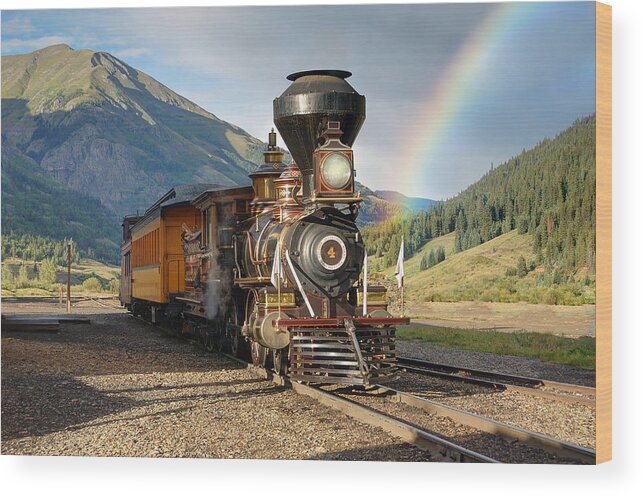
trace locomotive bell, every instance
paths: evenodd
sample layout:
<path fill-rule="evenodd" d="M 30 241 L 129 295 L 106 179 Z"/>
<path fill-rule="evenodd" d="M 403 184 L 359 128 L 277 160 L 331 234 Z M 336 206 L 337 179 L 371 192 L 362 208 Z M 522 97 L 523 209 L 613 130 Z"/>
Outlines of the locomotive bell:
<path fill-rule="evenodd" d="M 294 82 L 273 102 L 274 122 L 290 152 L 302 172 L 304 199 L 310 197 L 315 190 L 313 152 L 325 141 L 323 134 L 328 128 L 328 121 L 339 122 L 342 133 L 341 140 L 344 145 L 352 146 L 365 120 L 366 108 L 365 97 L 356 92 L 346 80 L 352 73 L 338 70 L 312 70 L 290 74 L 287 79 Z"/>

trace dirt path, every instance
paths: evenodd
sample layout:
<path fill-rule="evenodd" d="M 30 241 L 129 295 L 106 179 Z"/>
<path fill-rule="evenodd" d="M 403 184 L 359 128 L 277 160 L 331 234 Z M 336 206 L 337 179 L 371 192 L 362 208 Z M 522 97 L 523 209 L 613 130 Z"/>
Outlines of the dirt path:
<path fill-rule="evenodd" d="M 519 331 L 527 331 L 548 333 L 567 336 L 577 337 L 589 335 L 595 337 L 595 306 L 591 305 L 575 306 L 564 306 L 521 303 L 463 302 L 444 303 L 444 302 L 421 303 L 409 310 L 414 322 L 437 326 L 459 328 L 487 329 L 510 332 Z"/>

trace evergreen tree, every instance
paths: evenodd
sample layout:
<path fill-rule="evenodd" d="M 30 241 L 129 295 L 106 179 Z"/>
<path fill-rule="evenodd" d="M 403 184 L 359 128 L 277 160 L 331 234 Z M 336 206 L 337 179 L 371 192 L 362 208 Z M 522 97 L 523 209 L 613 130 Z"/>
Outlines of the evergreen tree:
<path fill-rule="evenodd" d="M 445 259 L 445 251 L 443 247 L 440 247 L 436 250 L 432 249 L 424 254 L 421 260 L 420 266 L 420 270 L 425 270 L 436 265 Z"/>
<path fill-rule="evenodd" d="M 11 268 L 7 263 L 3 263 L 2 266 L 1 276 L 2 278 L 2 288 L 13 290 L 15 287 L 15 277 Z"/>
<path fill-rule="evenodd" d="M 25 264 L 21 264 L 16 282 L 16 287 L 19 288 L 23 288 L 28 286 L 29 282 L 29 278 L 28 269 L 26 265 Z"/>
<path fill-rule="evenodd" d="M 438 247 L 436 255 L 436 263 L 439 263 L 445 260 L 446 256 L 444 247 L 443 246 L 439 246 L 441 247 Z"/>
<path fill-rule="evenodd" d="M 518 277 L 524 277 L 527 273 L 528 272 L 525 258 L 521 255 L 520 255 L 517 261 L 516 271 Z"/>

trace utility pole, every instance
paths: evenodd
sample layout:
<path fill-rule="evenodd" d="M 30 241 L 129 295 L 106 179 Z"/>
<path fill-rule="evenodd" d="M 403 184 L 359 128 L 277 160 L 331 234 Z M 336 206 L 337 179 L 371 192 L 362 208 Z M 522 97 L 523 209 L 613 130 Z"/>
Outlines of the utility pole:
<path fill-rule="evenodd" d="M 72 242 L 70 238 L 67 247 L 67 281 L 67 313 L 70 314 L 71 312 L 70 286 L 71 272 L 71 256 Z"/>

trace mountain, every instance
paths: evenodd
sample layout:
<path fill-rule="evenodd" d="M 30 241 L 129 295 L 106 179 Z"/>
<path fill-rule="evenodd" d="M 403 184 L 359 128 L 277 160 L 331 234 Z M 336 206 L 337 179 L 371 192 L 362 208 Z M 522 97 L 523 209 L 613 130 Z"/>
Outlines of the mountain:
<path fill-rule="evenodd" d="M 3 248 L 4 252 L 43 253 L 42 247 L 51 245 L 42 237 L 56 241 L 72 237 L 85 255 L 93 255 L 101 261 L 117 262 L 121 220 L 124 215 L 142 211 L 177 184 L 196 183 L 213 183 L 232 186 L 249 183 L 248 173 L 263 161 L 264 144 L 240 128 L 221 119 L 110 54 L 88 50 L 75 50 L 66 45 L 54 45 L 28 54 L 2 56 L 2 214 Z M 375 196 L 368 188 L 359 186 L 365 198 L 359 224 L 368 225 L 397 214 L 401 208 Z M 5 242 L 9 233 L 13 234 L 11 247 Z"/>
<path fill-rule="evenodd" d="M 529 234 L 532 241 L 535 265 L 543 267 L 545 281 L 562 282 L 583 276 L 588 285 L 595 270 L 596 242 L 596 215 L 595 114 L 578 120 L 553 139 L 545 139 L 532 149 L 525 151 L 486 174 L 459 194 L 429 210 L 410 216 L 400 216 L 363 231 L 363 235 L 371 254 L 382 256 L 382 265 L 389 266 L 395 262 L 402 237 L 405 239 L 405 255 L 409 257 L 420 250 L 428 241 L 453 232 L 455 252 L 465 251 L 515 229 L 520 234 Z"/>
<path fill-rule="evenodd" d="M 356 181 L 355 186 L 358 193 L 364 200 L 360 206 L 359 215 L 357 219 L 357 223 L 360 228 L 368 226 L 375 226 L 386 220 L 408 211 L 402 204 L 388 201 L 380 197 L 367 187 Z"/>
<path fill-rule="evenodd" d="M 220 119 L 179 95 L 157 81 L 107 53 L 73 49 L 66 45 L 55 45 L 28 54 L 2 56 L 2 109 L 3 147 L 34 161 L 45 174 L 71 189 L 97 199 L 119 217 L 145 207 L 176 184 L 198 182 L 234 185 L 249 182 L 247 175 L 261 160 L 262 143 L 241 129 Z"/>
<path fill-rule="evenodd" d="M 409 197 L 399 192 L 386 190 L 376 190 L 374 193 L 375 196 L 388 202 L 406 207 L 413 212 L 417 212 L 430 209 L 439 202 L 435 200 L 417 197 Z"/>

